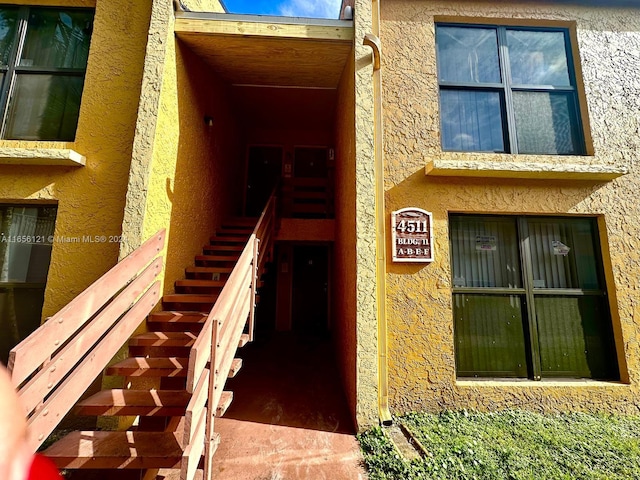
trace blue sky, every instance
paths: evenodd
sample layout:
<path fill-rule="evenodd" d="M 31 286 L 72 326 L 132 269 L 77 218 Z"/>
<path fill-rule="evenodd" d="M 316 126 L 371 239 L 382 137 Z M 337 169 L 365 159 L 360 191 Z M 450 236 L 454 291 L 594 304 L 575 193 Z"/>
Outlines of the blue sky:
<path fill-rule="evenodd" d="M 341 0 L 224 0 L 225 5 L 230 13 L 262 14 L 267 15 L 290 16 L 337 19 L 339 14 Z"/>

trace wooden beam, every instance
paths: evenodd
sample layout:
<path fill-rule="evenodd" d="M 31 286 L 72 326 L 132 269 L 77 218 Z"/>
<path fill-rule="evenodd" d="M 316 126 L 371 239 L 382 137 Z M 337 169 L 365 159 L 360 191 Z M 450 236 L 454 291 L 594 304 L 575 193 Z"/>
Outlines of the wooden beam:
<path fill-rule="evenodd" d="M 203 18 L 176 18 L 175 31 L 178 37 L 184 34 L 217 35 L 225 35 L 249 37 L 256 37 L 308 39 L 345 42 L 352 42 L 354 35 L 354 30 L 352 26 L 331 26 L 296 23 L 233 21 L 201 17 Z"/>

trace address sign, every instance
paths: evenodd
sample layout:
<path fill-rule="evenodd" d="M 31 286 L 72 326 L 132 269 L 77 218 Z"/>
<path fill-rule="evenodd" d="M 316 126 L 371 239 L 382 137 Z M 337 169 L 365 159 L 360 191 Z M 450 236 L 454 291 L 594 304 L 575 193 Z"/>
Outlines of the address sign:
<path fill-rule="evenodd" d="M 432 214 L 422 209 L 409 207 L 392 212 L 392 236 L 393 262 L 433 262 L 433 254 Z"/>

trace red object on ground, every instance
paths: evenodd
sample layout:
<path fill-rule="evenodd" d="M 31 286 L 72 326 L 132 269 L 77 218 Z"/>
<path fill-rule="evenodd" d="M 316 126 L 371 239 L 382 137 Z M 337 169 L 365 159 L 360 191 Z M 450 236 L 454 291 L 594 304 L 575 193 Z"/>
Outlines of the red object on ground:
<path fill-rule="evenodd" d="M 52 461 L 44 456 L 36 454 L 33 459 L 27 480 L 63 480 L 63 478 Z"/>

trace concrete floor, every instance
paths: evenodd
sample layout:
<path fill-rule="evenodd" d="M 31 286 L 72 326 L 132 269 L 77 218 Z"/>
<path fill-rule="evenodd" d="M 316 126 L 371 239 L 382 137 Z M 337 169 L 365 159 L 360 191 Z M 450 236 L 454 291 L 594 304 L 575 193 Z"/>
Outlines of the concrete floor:
<path fill-rule="evenodd" d="M 221 442 L 214 456 L 214 479 L 219 480 L 366 480 L 366 476 L 353 424 L 339 378 L 331 341 L 326 335 L 285 333 L 262 334 L 262 338 L 238 350 L 237 355 L 243 358 L 243 367 L 235 378 L 228 381 L 225 389 L 234 392 L 234 400 L 223 418 L 216 419 L 215 430 L 221 437 Z M 140 480 L 139 471 L 72 471 L 69 478 L 75 480 Z M 155 480 L 180 480 L 180 471 L 162 469 Z M 196 478 L 201 478 L 200 471 Z"/>
<path fill-rule="evenodd" d="M 328 338 L 316 335 L 299 335 L 292 333 L 271 333 L 268 338 L 249 344 L 238 352 L 243 359 L 243 367 L 237 377 L 227 383 L 226 389 L 234 392 L 233 403 L 223 418 L 217 419 L 215 429 L 221 436 L 221 443 L 214 457 L 215 479 L 220 480 L 357 480 L 366 478 L 359 448 L 354 436 L 355 432 L 340 382 L 331 343 Z"/>

